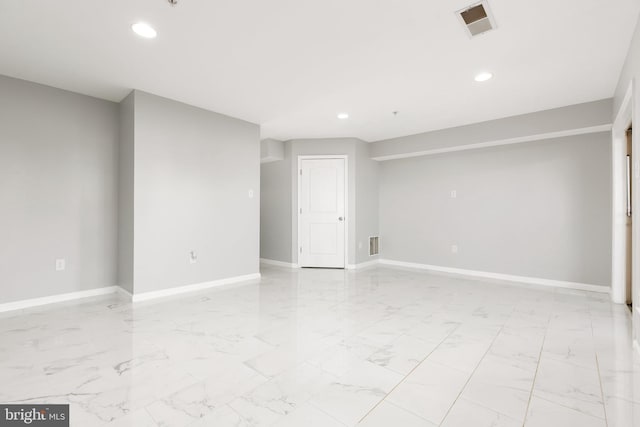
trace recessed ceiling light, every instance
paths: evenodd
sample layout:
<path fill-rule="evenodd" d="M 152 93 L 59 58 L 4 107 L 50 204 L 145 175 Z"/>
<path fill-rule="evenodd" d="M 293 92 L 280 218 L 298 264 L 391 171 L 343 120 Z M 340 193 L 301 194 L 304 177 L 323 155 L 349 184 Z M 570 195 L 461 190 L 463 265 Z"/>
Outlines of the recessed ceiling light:
<path fill-rule="evenodd" d="M 493 76 L 493 74 L 489 72 L 484 72 L 477 74 L 475 77 L 475 81 L 478 82 L 484 82 L 490 80 Z"/>
<path fill-rule="evenodd" d="M 349 114 L 347 113 L 339 113 L 337 116 L 338 119 L 344 120 L 349 118 Z"/>
<path fill-rule="evenodd" d="M 143 22 L 134 23 L 131 27 L 134 32 L 140 36 L 146 38 L 155 38 L 157 35 L 157 31 L 148 24 Z"/>

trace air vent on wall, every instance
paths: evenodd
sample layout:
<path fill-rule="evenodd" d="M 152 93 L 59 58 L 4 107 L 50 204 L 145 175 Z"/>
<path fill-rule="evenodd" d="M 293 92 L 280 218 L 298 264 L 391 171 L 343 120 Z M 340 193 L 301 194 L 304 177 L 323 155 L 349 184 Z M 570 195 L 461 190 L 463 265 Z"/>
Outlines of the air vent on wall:
<path fill-rule="evenodd" d="M 456 13 L 464 27 L 467 34 L 471 37 L 479 35 L 495 29 L 496 27 L 495 21 L 489 7 L 488 1 L 485 0 L 479 3 L 476 3 L 468 7 L 457 12 Z"/>
<path fill-rule="evenodd" d="M 370 237 L 369 240 L 369 255 L 371 256 L 378 255 L 379 253 L 379 240 L 378 236 L 374 236 L 376 237 Z"/>

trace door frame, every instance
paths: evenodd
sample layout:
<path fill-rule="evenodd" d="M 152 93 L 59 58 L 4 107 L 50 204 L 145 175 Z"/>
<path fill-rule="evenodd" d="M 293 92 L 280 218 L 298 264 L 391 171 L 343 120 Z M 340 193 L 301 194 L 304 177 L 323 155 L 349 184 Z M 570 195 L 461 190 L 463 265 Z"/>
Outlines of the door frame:
<path fill-rule="evenodd" d="M 626 202 L 627 192 L 626 163 L 627 141 L 626 131 L 632 123 L 634 116 L 634 108 L 633 101 L 634 85 L 631 81 L 612 127 L 612 261 L 611 298 L 614 303 L 621 304 L 627 304 L 627 267 L 626 263 L 627 253 L 627 225 Z M 640 234 L 638 228 L 640 224 L 640 216 L 638 200 L 638 186 L 634 184 L 631 198 L 633 207 L 631 220 L 632 226 L 632 236 L 631 240 L 632 258 L 631 262 L 632 290 L 637 294 L 640 284 L 638 279 L 639 268 L 637 252 Z M 638 132 L 634 132 L 632 139 L 632 165 L 631 178 L 632 182 L 638 179 L 640 172 L 640 160 L 638 154 Z"/>
<path fill-rule="evenodd" d="M 296 208 L 297 224 L 297 240 L 296 244 L 297 258 L 296 266 L 301 267 L 299 249 L 301 246 L 301 223 L 300 219 L 301 199 L 301 186 L 300 173 L 303 160 L 341 159 L 344 159 L 344 211 L 344 235 L 344 268 L 346 271 L 348 264 L 349 232 L 349 228 L 348 224 L 350 219 L 348 205 L 349 207 L 349 197 L 348 190 L 349 186 L 348 155 L 298 155 L 296 174 L 297 188 L 297 204 Z"/>

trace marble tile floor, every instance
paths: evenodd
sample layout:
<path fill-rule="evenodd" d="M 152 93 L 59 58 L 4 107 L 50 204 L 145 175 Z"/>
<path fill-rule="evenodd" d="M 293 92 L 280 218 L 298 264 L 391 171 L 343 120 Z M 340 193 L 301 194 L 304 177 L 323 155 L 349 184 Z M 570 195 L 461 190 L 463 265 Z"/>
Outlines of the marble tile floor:
<path fill-rule="evenodd" d="M 348 426 L 539 427 L 640 427 L 640 358 L 631 347 L 631 319 L 626 307 L 613 305 L 604 294 L 483 281 L 380 266 L 357 271 L 303 269 L 295 270 L 263 266 L 263 280 L 132 305 L 114 295 L 0 315 L 0 403 L 70 403 L 72 426 L 208 426 L 341 427 Z"/>

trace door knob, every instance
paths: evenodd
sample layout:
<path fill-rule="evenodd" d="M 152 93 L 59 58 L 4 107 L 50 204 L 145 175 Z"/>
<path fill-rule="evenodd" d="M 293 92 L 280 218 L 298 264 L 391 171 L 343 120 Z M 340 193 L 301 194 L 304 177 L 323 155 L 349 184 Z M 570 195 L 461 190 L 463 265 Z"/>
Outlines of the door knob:
<path fill-rule="evenodd" d="M 340 221 L 343 221 L 344 218 L 341 216 L 342 217 L 338 217 L 339 222 Z"/>

